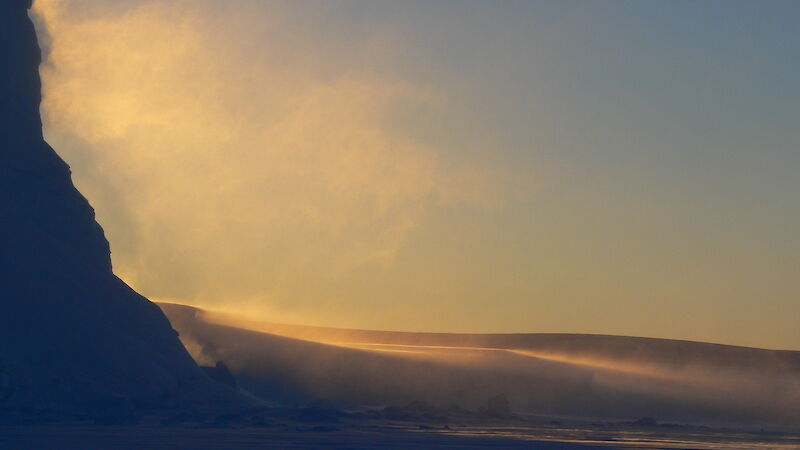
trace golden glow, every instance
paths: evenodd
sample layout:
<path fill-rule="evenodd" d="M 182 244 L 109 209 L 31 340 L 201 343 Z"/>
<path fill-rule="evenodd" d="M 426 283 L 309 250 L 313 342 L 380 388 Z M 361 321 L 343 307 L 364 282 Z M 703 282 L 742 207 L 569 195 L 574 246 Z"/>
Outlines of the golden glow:
<path fill-rule="evenodd" d="M 366 8 L 358 2 L 172 0 L 36 0 L 34 13 L 45 49 L 43 110 L 46 138 L 73 168 L 76 184 L 92 203 L 111 243 L 115 271 L 147 297 L 226 310 L 268 321 L 411 331 L 592 333 L 673 338 L 774 348 L 797 348 L 800 336 L 795 317 L 800 284 L 795 283 L 798 256 L 794 128 L 785 124 L 785 95 L 749 95 L 782 85 L 746 75 L 762 65 L 747 64 L 724 73 L 741 81 L 741 90 L 725 84 L 693 85 L 691 73 L 715 74 L 707 58 L 693 57 L 694 46 L 675 46 L 685 65 L 674 66 L 645 31 L 643 14 L 627 15 L 628 32 L 597 37 L 617 28 L 607 20 L 582 22 L 585 5 L 544 7 L 533 2 L 513 8 L 462 7 L 446 2 L 386 2 Z M 720 56 L 733 68 L 743 64 L 734 41 Z M 763 48 L 781 48 L 772 32 L 759 36 Z M 779 66 L 788 59 L 775 52 L 756 53 Z M 755 108 L 730 108 L 730 95 Z M 666 26 L 683 28 L 675 16 L 663 17 Z M 626 57 L 613 64 L 604 63 L 635 52 L 649 62 Z M 661 64 L 688 72 L 677 78 Z"/>
<path fill-rule="evenodd" d="M 281 42 L 292 36 L 277 9 L 273 14 L 259 3 L 245 3 L 232 10 L 214 2 L 132 2 L 122 9 L 87 1 L 39 0 L 34 9 L 54 43 L 42 71 L 45 88 L 44 111 L 49 141 L 73 163 L 77 185 L 92 201 L 112 243 L 115 271 L 147 295 L 220 306 L 232 301 L 240 309 L 255 304 L 263 312 L 283 311 L 297 290 L 311 279 L 336 279 L 364 266 L 389 268 L 411 232 L 420 227 L 433 207 L 463 206 L 492 209 L 499 200 L 491 173 L 468 161 L 445 168 L 436 147 L 393 130 L 385 117 L 402 109 L 438 108 L 444 100 L 420 86 L 353 67 L 331 74 L 338 56 L 296 42 Z"/>

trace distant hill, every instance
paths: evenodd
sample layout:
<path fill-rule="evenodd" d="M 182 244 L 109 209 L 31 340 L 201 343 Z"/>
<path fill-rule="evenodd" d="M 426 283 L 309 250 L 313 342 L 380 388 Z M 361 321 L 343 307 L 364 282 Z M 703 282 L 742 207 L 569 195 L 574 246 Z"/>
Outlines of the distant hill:
<path fill-rule="evenodd" d="M 206 318 L 220 324 L 230 324 L 243 328 L 320 342 L 472 347 L 525 350 L 535 351 L 541 354 L 562 355 L 574 358 L 623 358 L 629 362 L 670 364 L 683 366 L 697 364 L 736 368 L 754 368 L 782 373 L 795 373 L 800 375 L 800 351 L 775 350 L 680 340 L 607 335 L 551 333 L 518 333 L 482 334 L 379 331 L 322 327 L 251 320 L 233 315 L 213 312 L 201 312 Z M 162 308 L 178 308 L 186 306 L 161 303 Z"/>
<path fill-rule="evenodd" d="M 117 420 L 139 412 L 186 406 L 195 408 L 235 401 L 232 394 L 218 387 L 195 365 L 160 309 L 134 291 L 112 273 L 109 245 L 89 203 L 73 186 L 69 167 L 43 139 L 40 115 L 41 87 L 38 69 L 42 56 L 28 11 L 30 0 L 1 0 L 0 5 L 0 420 L 44 420 L 48 418 L 95 417 L 99 420 Z"/>
<path fill-rule="evenodd" d="M 770 425 L 795 426 L 800 423 L 800 352 L 780 351 L 673 340 L 614 336 L 557 334 L 447 334 L 352 330 L 259 322 L 182 305 L 160 303 L 195 358 L 206 364 L 224 361 L 246 390 L 266 398 L 294 403 L 325 401 L 343 407 L 428 405 L 443 410 L 454 407 L 485 411 L 491 399 L 503 394 L 514 412 L 598 419 L 633 420 L 647 416 L 680 423 Z"/>

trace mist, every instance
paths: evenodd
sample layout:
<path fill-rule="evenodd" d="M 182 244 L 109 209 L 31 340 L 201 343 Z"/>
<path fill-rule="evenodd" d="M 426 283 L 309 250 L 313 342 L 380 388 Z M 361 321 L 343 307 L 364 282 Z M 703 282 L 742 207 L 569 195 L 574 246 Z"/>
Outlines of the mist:
<path fill-rule="evenodd" d="M 368 28 L 347 31 L 353 36 L 319 45 L 326 34 L 342 31 L 320 28 L 328 3 L 293 7 L 281 2 L 238 1 L 235 8 L 216 1 L 147 1 L 123 2 L 38 0 L 34 11 L 51 44 L 43 71 L 48 139 L 60 148 L 74 167 L 76 182 L 92 199 L 113 246 L 115 271 L 150 297 L 283 314 L 299 313 L 308 320 L 328 302 L 336 305 L 344 299 L 326 298 L 317 290 L 364 267 L 389 268 L 412 232 L 426 222 L 433 209 L 493 209 L 501 202 L 492 171 L 467 158 L 444 160 L 437 145 L 396 129 L 392 117 L 440 107 L 444 100 L 427 88 L 360 64 L 365 59 L 386 60 L 387 44 L 380 36 L 364 39 L 359 33 L 372 34 Z"/>

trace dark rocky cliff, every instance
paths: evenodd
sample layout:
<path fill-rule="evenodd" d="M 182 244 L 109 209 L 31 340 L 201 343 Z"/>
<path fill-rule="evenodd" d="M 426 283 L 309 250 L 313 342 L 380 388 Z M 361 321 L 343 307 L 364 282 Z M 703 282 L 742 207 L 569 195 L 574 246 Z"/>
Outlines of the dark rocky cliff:
<path fill-rule="evenodd" d="M 0 419 L 31 414 L 104 415 L 112 411 L 149 410 L 188 405 L 200 405 L 233 398 L 215 386 L 193 362 L 160 309 L 126 285 L 112 273 L 108 243 L 89 203 L 73 186 L 69 167 L 43 139 L 40 115 L 41 84 L 38 72 L 41 56 L 33 25 L 28 16 L 29 0 L 0 0 Z"/>

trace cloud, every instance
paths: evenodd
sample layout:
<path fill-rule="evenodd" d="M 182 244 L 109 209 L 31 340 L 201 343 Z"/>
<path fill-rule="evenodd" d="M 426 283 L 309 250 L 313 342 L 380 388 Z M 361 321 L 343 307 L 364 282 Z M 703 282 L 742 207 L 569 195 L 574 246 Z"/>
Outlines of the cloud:
<path fill-rule="evenodd" d="M 398 45 L 379 35 L 337 34 L 324 23 L 331 4 L 323 3 L 312 13 L 290 3 L 267 2 L 157 1 L 104 2 L 97 0 L 37 0 L 34 13 L 49 35 L 47 62 L 43 67 L 46 138 L 73 165 L 77 184 L 94 205 L 110 239 L 116 271 L 150 296 L 188 301 L 256 298 L 269 303 L 310 278 L 336 278 L 366 265 L 388 269 L 410 238 L 436 208 L 494 208 L 501 201 L 495 176 L 475 162 L 443 163 L 438 146 L 391 124 L 396 111 L 446 110 L 447 99 L 428 87 L 369 67 L 368 61 L 389 59 L 384 50 Z"/>

